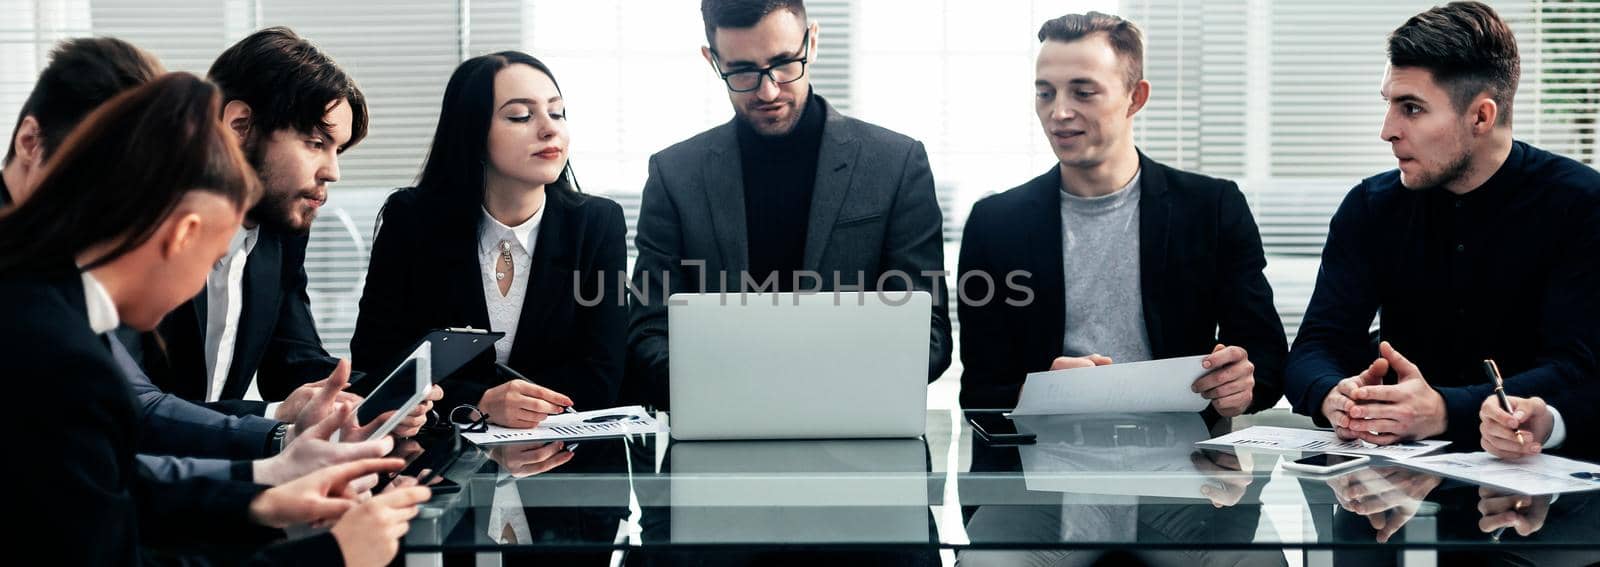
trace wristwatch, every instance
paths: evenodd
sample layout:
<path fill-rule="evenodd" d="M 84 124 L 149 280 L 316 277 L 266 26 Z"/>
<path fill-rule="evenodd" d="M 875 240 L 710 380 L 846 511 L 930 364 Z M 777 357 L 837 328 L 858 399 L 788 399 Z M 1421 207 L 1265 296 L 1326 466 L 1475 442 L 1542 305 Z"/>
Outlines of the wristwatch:
<path fill-rule="evenodd" d="M 265 449 L 268 455 L 275 455 L 279 453 L 283 450 L 288 430 L 291 424 L 279 422 L 269 433 L 267 437 Z"/>

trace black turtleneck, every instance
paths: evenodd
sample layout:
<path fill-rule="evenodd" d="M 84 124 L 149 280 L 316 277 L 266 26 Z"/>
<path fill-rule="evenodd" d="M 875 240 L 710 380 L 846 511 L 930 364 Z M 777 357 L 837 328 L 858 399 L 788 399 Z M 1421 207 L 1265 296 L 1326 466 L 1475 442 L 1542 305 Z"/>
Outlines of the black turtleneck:
<path fill-rule="evenodd" d="M 825 111 L 816 95 L 808 93 L 799 121 L 791 132 L 783 136 L 769 137 L 758 133 L 742 120 L 736 120 L 742 170 L 748 245 L 749 274 L 754 281 L 761 282 L 771 273 L 776 273 L 780 291 L 793 291 L 793 272 L 802 269 L 807 228 L 825 116 Z"/>

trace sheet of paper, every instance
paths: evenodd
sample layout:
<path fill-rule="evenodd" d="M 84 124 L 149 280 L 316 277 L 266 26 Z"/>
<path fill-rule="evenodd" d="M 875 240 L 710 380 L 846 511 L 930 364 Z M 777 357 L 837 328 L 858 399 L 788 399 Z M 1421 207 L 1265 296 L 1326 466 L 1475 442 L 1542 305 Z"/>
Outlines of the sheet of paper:
<path fill-rule="evenodd" d="M 1398 460 L 1418 457 L 1438 450 L 1448 445 L 1450 441 L 1432 440 L 1403 442 L 1395 445 L 1379 446 L 1359 440 L 1341 440 L 1331 431 L 1289 428 L 1269 426 L 1255 426 L 1197 443 L 1199 447 L 1222 449 L 1240 449 L 1279 452 L 1318 453 L 1336 452 L 1340 453 L 1384 457 Z"/>
<path fill-rule="evenodd" d="M 1600 465 L 1543 454 L 1514 462 L 1502 460 L 1486 452 L 1447 454 L 1408 460 L 1400 464 L 1409 468 L 1473 483 L 1530 495 L 1556 494 L 1600 489 L 1600 480 L 1577 478 L 1570 475 L 1581 472 L 1600 473 Z"/>
<path fill-rule="evenodd" d="M 615 436 L 631 434 L 648 434 L 666 431 L 666 426 L 651 416 L 640 406 L 626 406 L 614 408 L 551 416 L 532 429 L 514 429 L 491 424 L 487 431 L 463 433 L 463 437 L 474 444 L 483 445 L 520 442 L 565 440 Z"/>
<path fill-rule="evenodd" d="M 1028 373 L 1017 407 L 1009 415 L 1049 415 L 1118 412 L 1198 412 L 1208 406 L 1208 400 L 1190 389 L 1193 382 L 1207 372 L 1200 364 L 1203 355 L 1133 363 L 1122 363 L 1085 368 Z"/>

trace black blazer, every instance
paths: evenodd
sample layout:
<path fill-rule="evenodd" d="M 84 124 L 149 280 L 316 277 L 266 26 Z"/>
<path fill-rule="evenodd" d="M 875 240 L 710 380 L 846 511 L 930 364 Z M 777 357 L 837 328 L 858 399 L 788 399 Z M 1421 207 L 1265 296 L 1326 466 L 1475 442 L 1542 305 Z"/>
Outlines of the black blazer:
<path fill-rule="evenodd" d="M 1259 233 L 1244 197 L 1234 183 L 1174 169 L 1141 155 L 1140 243 L 1141 293 L 1147 336 L 1154 358 L 1209 354 L 1216 343 L 1243 346 L 1256 368 L 1251 412 L 1272 407 L 1282 394 L 1282 373 L 1287 351 L 1286 337 L 1263 272 L 1265 261 Z M 1053 359 L 1062 355 L 1065 322 L 1060 170 L 1053 166 L 1050 171 L 1014 189 L 984 198 L 974 205 L 966 223 L 959 261 L 962 380 L 960 399 L 965 408 L 1013 408 L 1026 374 L 1048 369 Z M 1030 299 L 1012 287 L 1031 288 L 1031 304 L 1017 308 L 1006 302 Z M 1032 274 L 1007 284 L 1006 274 L 1022 269 Z M 993 287 L 988 280 L 967 274 L 981 271 L 992 275 Z M 979 304 L 992 290 L 993 300 Z"/>
<path fill-rule="evenodd" d="M 295 234 L 262 226 L 243 273 L 243 299 L 232 361 L 219 402 L 207 406 L 232 415 L 262 415 L 266 403 L 241 401 L 255 375 L 259 392 L 265 401 L 281 401 L 298 386 L 328 377 L 339 360 L 326 352 L 318 335 L 310 309 L 304 265 L 309 234 Z M 143 344 L 142 361 L 154 385 L 187 400 L 204 400 L 209 377 L 205 366 L 206 298 L 205 291 L 172 311 L 161 323 L 155 333 L 147 334 Z"/>
<path fill-rule="evenodd" d="M 1592 462 L 1600 461 L 1600 388 L 1588 388 L 1573 393 L 1568 399 L 1545 400 L 1561 411 L 1567 434 L 1564 444 L 1559 448 L 1546 451 L 1559 455 L 1565 455 Z"/>
<path fill-rule="evenodd" d="M 507 365 L 537 382 L 572 398 L 579 409 L 605 408 L 615 404 L 625 359 L 626 302 L 619 287 L 626 270 L 625 222 L 622 209 L 615 201 L 591 195 L 569 196 L 549 191 L 533 255 L 525 300 Z M 382 209 L 351 347 L 353 368 L 378 376 L 389 373 L 427 331 L 446 327 L 490 328 L 479 261 L 479 208 L 454 214 L 442 212 L 461 208 L 435 205 L 434 197 L 414 188 L 393 193 Z M 438 405 L 445 411 L 463 404 L 477 404 L 485 391 L 505 381 L 494 372 L 492 349 L 442 384 L 446 398 Z M 579 305 L 579 293 L 585 302 L 600 301 L 592 306 Z"/>
<path fill-rule="evenodd" d="M 11 449 L 30 460 L 27 466 L 18 467 L 21 506 L 30 515 L 13 537 L 49 553 L 53 562 L 64 564 L 129 565 L 154 559 L 142 549 L 149 546 L 212 546 L 265 541 L 276 533 L 248 522 L 248 504 L 264 487 L 247 483 L 202 479 L 158 481 L 134 459 L 139 429 L 137 411 L 127 382 L 113 358 L 106 337 L 94 335 L 88 324 L 83 287 L 77 271 L 66 261 L 61 269 L 0 280 L 0 358 L 7 381 L 21 399 L 34 401 L 15 405 L 18 422 L 41 425 L 13 438 Z M 340 556 L 332 536 L 327 534 L 262 551 L 267 556 L 298 561 L 336 562 Z"/>

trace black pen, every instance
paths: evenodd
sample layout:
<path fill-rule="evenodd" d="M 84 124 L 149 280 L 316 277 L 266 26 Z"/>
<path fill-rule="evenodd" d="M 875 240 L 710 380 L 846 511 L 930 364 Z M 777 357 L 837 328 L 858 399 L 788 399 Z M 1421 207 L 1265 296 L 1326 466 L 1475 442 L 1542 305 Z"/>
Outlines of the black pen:
<path fill-rule="evenodd" d="M 518 372 L 507 365 L 497 362 L 494 364 L 500 369 L 506 372 L 516 379 L 519 379 L 531 384 L 538 385 L 533 380 Z M 564 414 L 574 414 L 578 413 L 570 406 L 562 406 Z"/>
<path fill-rule="evenodd" d="M 1483 361 L 1483 367 L 1486 373 L 1490 378 L 1494 386 L 1494 391 L 1503 410 L 1508 414 L 1514 414 L 1512 407 L 1505 393 L 1503 385 L 1503 379 L 1495 362 L 1491 359 L 1487 359 Z M 1519 444 L 1527 444 L 1519 427 L 1515 432 Z"/>

